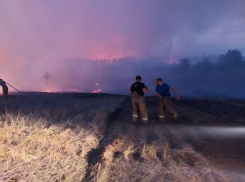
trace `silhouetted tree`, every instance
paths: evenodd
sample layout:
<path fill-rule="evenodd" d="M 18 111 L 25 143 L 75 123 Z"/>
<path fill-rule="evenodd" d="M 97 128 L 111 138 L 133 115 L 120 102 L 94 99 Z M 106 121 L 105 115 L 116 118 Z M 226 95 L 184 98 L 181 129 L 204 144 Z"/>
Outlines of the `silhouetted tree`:
<path fill-rule="evenodd" d="M 198 71 L 202 71 L 207 72 L 212 70 L 214 65 L 215 64 L 211 62 L 208 58 L 204 58 L 203 60 L 199 62 L 195 65 L 194 65 L 193 69 L 197 70 Z"/>
<path fill-rule="evenodd" d="M 242 62 L 243 58 L 241 52 L 237 50 L 229 50 L 225 55 L 221 55 L 219 59 L 218 64 L 219 66 L 223 66 L 231 68 L 238 67 L 242 65 Z"/>
<path fill-rule="evenodd" d="M 180 62 L 179 66 L 179 70 L 184 71 L 189 71 L 191 67 L 191 66 L 190 62 L 188 58 L 183 58 L 185 59 L 181 59 Z"/>

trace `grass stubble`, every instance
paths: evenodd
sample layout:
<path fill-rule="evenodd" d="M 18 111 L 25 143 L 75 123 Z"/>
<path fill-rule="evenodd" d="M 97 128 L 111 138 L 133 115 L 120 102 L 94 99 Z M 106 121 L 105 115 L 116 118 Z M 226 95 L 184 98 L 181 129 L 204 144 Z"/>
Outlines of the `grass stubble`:
<path fill-rule="evenodd" d="M 113 111 L 123 100 L 123 98 L 116 98 L 111 97 L 107 98 L 87 99 L 76 100 L 72 99 L 55 100 L 53 99 L 47 101 L 48 104 L 44 105 L 42 101 L 34 101 L 35 103 L 29 100 L 16 102 L 10 99 L 8 102 L 9 106 L 6 112 L 1 113 L 0 118 L 0 181 L 81 181 L 84 177 L 88 163 L 87 162 L 87 154 L 93 149 L 97 147 L 102 136 L 105 125 L 105 119 L 108 113 Z M 16 109 L 12 111 L 10 101 Z M 4 107 L 4 103 L 2 103 L 0 107 Z"/>
<path fill-rule="evenodd" d="M 88 166 L 88 153 L 98 147 L 100 141 L 103 137 L 103 132 L 105 128 L 105 120 L 108 113 L 113 111 L 124 99 L 123 97 L 107 97 L 109 98 L 71 99 L 66 99 L 60 100 L 50 99 L 45 102 L 37 101 L 17 102 L 13 99 L 8 102 L 8 107 L 5 112 L 1 112 L 0 119 L 0 181 L 53 181 L 57 182 L 62 181 L 80 181 L 84 180 Z M 102 155 L 102 160 L 94 172 L 97 175 L 90 181 L 97 181 L 101 182 L 112 181 L 155 181 L 178 181 L 182 182 L 215 181 L 229 181 L 218 171 L 216 171 L 205 157 L 198 153 L 189 145 L 184 145 L 183 147 L 175 149 L 170 147 L 169 140 L 164 138 L 159 141 L 134 143 L 137 141 L 122 134 L 111 144 L 106 147 Z M 2 102 L 0 107 L 4 108 L 4 102 Z M 11 110 L 11 102 L 15 106 Z"/>
<path fill-rule="evenodd" d="M 222 173 L 214 168 L 205 157 L 198 153 L 189 145 L 185 145 L 178 149 L 172 149 L 166 140 L 163 145 L 156 142 L 149 143 L 145 142 L 140 145 L 141 146 L 130 143 L 130 139 L 121 138 L 123 139 L 117 141 L 115 146 L 111 145 L 107 147 L 103 155 L 103 161 L 100 165 L 97 176 L 94 181 L 104 182 L 111 181 L 126 181 L 133 182 L 137 181 L 152 182 L 173 181 L 180 182 L 204 182 L 229 181 Z"/>

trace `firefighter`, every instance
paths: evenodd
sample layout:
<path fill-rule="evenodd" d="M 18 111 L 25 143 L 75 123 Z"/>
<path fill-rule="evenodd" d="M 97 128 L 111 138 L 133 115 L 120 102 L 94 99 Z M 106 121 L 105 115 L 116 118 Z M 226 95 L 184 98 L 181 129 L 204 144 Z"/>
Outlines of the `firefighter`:
<path fill-rule="evenodd" d="M 8 96 L 8 88 L 6 84 L 6 82 L 1 79 L 0 80 L 0 84 L 2 87 L 3 91 L 3 95 L 7 100 Z"/>
<path fill-rule="evenodd" d="M 140 112 L 143 125 L 148 123 L 148 115 L 146 106 L 145 101 L 144 94 L 148 93 L 148 89 L 145 85 L 145 84 L 141 82 L 141 76 L 137 76 L 136 78 L 136 82 L 132 84 L 131 88 L 130 88 L 132 99 L 133 111 L 132 120 L 134 125 L 135 123 L 136 125 L 139 114 L 138 116 L 139 111 Z"/>
<path fill-rule="evenodd" d="M 171 114 L 174 120 L 176 120 L 178 115 L 176 111 L 173 108 L 173 106 L 171 98 L 170 90 L 173 92 L 176 97 L 177 100 L 180 100 L 179 95 L 175 89 L 167 84 L 168 83 L 162 83 L 162 79 L 161 78 L 157 78 L 156 80 L 156 84 L 155 95 L 159 97 L 159 121 L 160 123 L 164 123 L 165 121 L 165 114 L 164 109 Z"/>

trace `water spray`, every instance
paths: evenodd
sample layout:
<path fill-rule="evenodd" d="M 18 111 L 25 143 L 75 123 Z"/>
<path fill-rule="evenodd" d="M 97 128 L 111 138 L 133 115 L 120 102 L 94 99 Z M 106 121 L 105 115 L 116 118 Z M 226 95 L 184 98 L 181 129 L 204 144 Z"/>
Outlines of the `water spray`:
<path fill-rule="evenodd" d="M 206 135 L 214 137 L 225 137 L 234 138 L 244 136 L 245 138 L 245 126 L 189 126 L 185 125 L 183 126 L 178 126 L 177 129 L 181 131 L 184 135 L 188 136 L 192 136 L 191 131 L 195 132 L 197 136 L 200 135 Z M 175 128 L 176 130 L 176 126 L 168 126 L 171 128 Z"/>

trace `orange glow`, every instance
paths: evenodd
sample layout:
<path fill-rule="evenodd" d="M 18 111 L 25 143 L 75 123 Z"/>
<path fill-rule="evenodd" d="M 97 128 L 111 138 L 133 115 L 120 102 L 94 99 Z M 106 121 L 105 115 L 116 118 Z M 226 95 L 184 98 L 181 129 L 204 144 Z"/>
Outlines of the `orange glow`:
<path fill-rule="evenodd" d="M 97 59 L 101 60 L 105 59 L 109 59 L 109 60 L 122 58 L 127 57 L 139 57 L 139 51 L 136 49 L 125 49 L 125 45 L 127 44 L 127 39 L 124 35 L 120 35 L 118 33 L 115 37 L 115 35 L 111 38 L 110 39 L 111 44 L 103 44 L 99 45 L 98 42 L 96 46 L 94 44 L 91 48 L 89 54 L 89 58 L 93 59 Z"/>
<path fill-rule="evenodd" d="M 169 64 L 173 64 L 176 63 L 177 58 L 172 56 L 171 57 L 169 61 Z"/>
<path fill-rule="evenodd" d="M 98 89 L 98 90 L 93 91 L 90 93 L 101 93 L 102 91 L 102 89 Z"/>
<path fill-rule="evenodd" d="M 48 89 L 44 89 L 40 91 L 45 92 L 49 92 L 47 93 L 52 92 L 81 92 L 79 90 L 75 89 L 54 89 L 50 88 Z M 36 91 L 35 89 L 34 91 Z"/>

